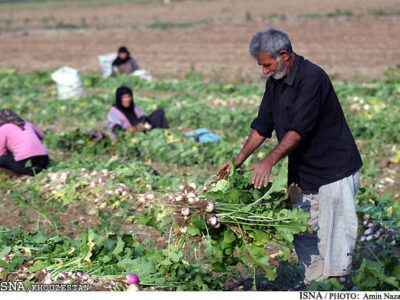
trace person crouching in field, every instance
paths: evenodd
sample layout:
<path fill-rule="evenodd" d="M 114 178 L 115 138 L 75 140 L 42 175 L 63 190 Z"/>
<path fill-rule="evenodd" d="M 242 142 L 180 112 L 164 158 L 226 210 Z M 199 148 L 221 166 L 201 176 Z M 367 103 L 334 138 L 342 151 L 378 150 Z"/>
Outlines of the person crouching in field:
<path fill-rule="evenodd" d="M 127 74 L 129 75 L 136 71 L 140 69 L 138 64 L 135 59 L 130 56 L 130 53 L 126 47 L 123 46 L 119 48 L 118 53 L 118 57 L 113 61 L 112 66 L 112 76 L 116 76 L 118 74 L 116 73 Z"/>
<path fill-rule="evenodd" d="M 116 92 L 116 103 L 111 108 L 108 114 L 108 120 L 107 127 L 112 130 L 111 138 L 115 140 L 117 131 L 124 131 L 132 133 L 139 131 L 147 131 L 153 128 L 169 128 L 168 122 L 162 109 L 157 109 L 148 117 L 133 100 L 133 93 L 131 89 L 125 86 L 120 86 Z"/>
<path fill-rule="evenodd" d="M 38 129 L 32 124 L 20 118 L 14 111 L 8 109 L 0 110 L 0 169 L 10 175 L 26 177 L 35 175 L 47 167 L 49 162 L 48 149 L 44 147 L 41 141 L 45 136 L 43 132 Z"/>

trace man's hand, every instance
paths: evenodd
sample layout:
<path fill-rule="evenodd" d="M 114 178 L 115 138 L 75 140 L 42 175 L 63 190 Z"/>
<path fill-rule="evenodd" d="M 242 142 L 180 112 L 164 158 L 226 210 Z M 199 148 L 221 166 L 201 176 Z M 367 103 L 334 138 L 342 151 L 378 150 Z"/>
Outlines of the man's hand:
<path fill-rule="evenodd" d="M 243 163 L 254 150 L 265 140 L 265 137 L 261 136 L 257 131 L 253 129 L 248 138 L 245 144 L 242 148 L 239 154 L 236 158 L 235 165 L 236 163 L 236 167 L 240 167 Z M 224 179 L 229 175 L 231 169 L 232 163 L 229 159 L 218 169 L 217 174 L 217 180 Z"/>
<path fill-rule="evenodd" d="M 246 170 L 246 171 L 250 171 L 254 170 L 254 172 L 252 176 L 252 182 L 254 186 L 256 189 L 260 189 L 262 186 L 267 187 L 273 164 L 271 161 L 266 158 L 258 162 L 251 167 Z"/>
<path fill-rule="evenodd" d="M 256 189 L 260 189 L 262 186 L 267 187 L 272 167 L 283 157 L 287 155 L 291 150 L 295 148 L 301 139 L 300 134 L 294 131 L 289 131 L 284 137 L 282 141 L 270 153 L 266 158 L 260 161 L 248 169 L 247 171 L 255 170 L 252 177 L 252 182 Z"/>
<path fill-rule="evenodd" d="M 217 174 L 217 180 L 226 179 L 228 176 L 230 172 L 232 163 L 231 160 L 228 160 L 218 169 Z"/>

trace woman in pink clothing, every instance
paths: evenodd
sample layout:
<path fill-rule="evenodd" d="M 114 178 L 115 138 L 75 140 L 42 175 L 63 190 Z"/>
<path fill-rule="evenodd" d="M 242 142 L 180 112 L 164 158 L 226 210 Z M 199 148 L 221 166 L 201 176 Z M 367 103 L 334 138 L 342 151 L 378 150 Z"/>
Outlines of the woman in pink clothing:
<path fill-rule="evenodd" d="M 131 89 L 125 86 L 120 86 L 116 92 L 116 103 L 109 109 L 107 126 L 111 131 L 111 137 L 112 139 L 116 138 L 116 131 L 126 131 L 134 134 L 137 131 L 145 131 L 150 130 L 153 128 L 170 128 L 164 112 L 161 108 L 156 109 L 153 113 L 147 116 L 133 100 L 133 93 Z"/>
<path fill-rule="evenodd" d="M 49 162 L 48 151 L 41 142 L 45 135 L 32 124 L 22 119 L 14 112 L 8 109 L 0 110 L 0 166 L 6 173 L 14 175 L 29 175 L 33 176 L 47 167 Z"/>

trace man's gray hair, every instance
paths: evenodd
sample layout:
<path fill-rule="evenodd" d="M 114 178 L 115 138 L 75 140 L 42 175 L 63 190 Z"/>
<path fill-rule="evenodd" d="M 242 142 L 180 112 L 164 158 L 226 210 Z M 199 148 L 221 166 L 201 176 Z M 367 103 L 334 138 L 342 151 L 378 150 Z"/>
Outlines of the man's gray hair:
<path fill-rule="evenodd" d="M 258 61 L 259 54 L 262 53 L 268 54 L 276 59 L 278 58 L 281 50 L 286 50 L 290 54 L 293 52 L 290 40 L 287 34 L 281 31 L 273 29 L 270 29 L 264 32 L 257 32 L 252 38 L 249 49 L 250 54 Z"/>

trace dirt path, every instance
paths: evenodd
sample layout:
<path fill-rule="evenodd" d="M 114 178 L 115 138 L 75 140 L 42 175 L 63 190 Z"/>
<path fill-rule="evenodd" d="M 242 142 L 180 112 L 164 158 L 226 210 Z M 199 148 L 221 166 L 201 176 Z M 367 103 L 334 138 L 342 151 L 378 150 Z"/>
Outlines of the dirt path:
<path fill-rule="evenodd" d="M 367 0 L 362 2 L 341 0 L 335 1 L 308 0 L 304 1 L 288 0 L 285 4 L 275 1 L 256 0 L 238 1 L 219 0 L 215 1 L 177 1 L 167 5 L 163 3 L 102 5 L 54 3 L 50 5 L 38 4 L 0 4 L 0 69 L 15 68 L 23 72 L 54 69 L 66 65 L 78 68 L 83 72 L 100 72 L 97 55 L 116 51 L 117 47 L 123 44 L 129 48 L 142 67 L 158 77 L 181 77 L 193 67 L 215 80 L 224 79 L 257 78 L 261 71 L 248 54 L 248 43 L 254 33 L 272 27 L 286 31 L 292 40 L 294 50 L 322 67 L 330 74 L 341 79 L 363 80 L 367 77 L 380 77 L 387 68 L 400 62 L 400 2 L 392 0 L 373 1 Z"/>

